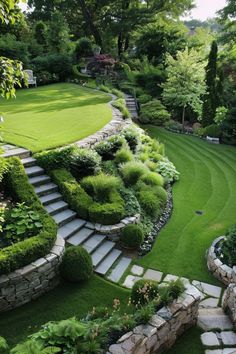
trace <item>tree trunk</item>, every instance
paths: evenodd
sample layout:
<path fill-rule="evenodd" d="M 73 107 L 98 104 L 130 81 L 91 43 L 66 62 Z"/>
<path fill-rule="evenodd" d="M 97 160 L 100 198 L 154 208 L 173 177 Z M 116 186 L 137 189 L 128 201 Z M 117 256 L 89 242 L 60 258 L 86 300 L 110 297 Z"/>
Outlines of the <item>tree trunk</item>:
<path fill-rule="evenodd" d="M 186 106 L 183 106 L 182 117 L 182 132 L 184 132 L 185 117 L 185 114 Z"/>

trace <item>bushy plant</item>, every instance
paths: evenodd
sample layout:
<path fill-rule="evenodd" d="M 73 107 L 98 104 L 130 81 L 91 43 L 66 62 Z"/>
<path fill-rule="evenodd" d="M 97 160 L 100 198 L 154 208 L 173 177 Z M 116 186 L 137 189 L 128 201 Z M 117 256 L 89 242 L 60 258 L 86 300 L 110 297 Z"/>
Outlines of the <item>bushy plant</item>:
<path fill-rule="evenodd" d="M 118 169 L 118 168 L 115 162 L 113 161 L 115 160 L 106 160 L 104 161 L 103 161 L 101 165 L 103 173 L 116 176 L 119 176 Z"/>
<path fill-rule="evenodd" d="M 116 108 L 119 109 L 122 114 L 124 118 L 128 118 L 130 117 L 130 113 L 126 105 L 125 99 L 123 98 L 119 98 L 114 101 L 112 101 L 112 105 Z"/>
<path fill-rule="evenodd" d="M 152 100 L 152 96 L 148 94 L 143 94 L 139 96 L 138 99 L 138 100 L 140 104 L 144 104 Z"/>
<path fill-rule="evenodd" d="M 152 186 L 161 186 L 161 188 L 164 184 L 164 180 L 162 176 L 158 173 L 154 172 L 149 172 L 143 175 L 142 175 L 140 179 L 146 184 Z"/>
<path fill-rule="evenodd" d="M 113 94 L 119 98 L 122 99 L 124 99 L 125 96 L 123 92 L 117 89 L 114 88 L 111 90 L 112 94 Z"/>
<path fill-rule="evenodd" d="M 137 161 L 133 161 L 123 164 L 120 169 L 121 173 L 121 174 L 126 185 L 135 185 L 137 181 L 138 181 L 140 177 L 148 172 L 148 167 L 142 163 Z"/>
<path fill-rule="evenodd" d="M 9 352 L 9 347 L 6 340 L 4 339 L 6 338 L 0 337 L 0 353 L 3 354 L 8 354 Z"/>
<path fill-rule="evenodd" d="M 133 160 L 133 155 L 129 148 L 125 147 L 122 148 L 116 152 L 115 158 L 115 162 L 118 164 L 119 164 L 131 161 Z"/>
<path fill-rule="evenodd" d="M 152 217 L 156 217 L 160 215 L 161 209 L 161 201 L 158 197 L 153 194 L 152 190 L 141 190 L 138 194 L 138 199 L 141 207 L 145 212 L 148 215 Z"/>
<path fill-rule="evenodd" d="M 95 145 L 95 151 L 103 158 L 101 159 L 108 160 L 113 159 L 117 151 L 122 147 L 125 142 L 125 138 L 119 135 L 115 135 L 109 138 L 104 141 L 102 141 Z"/>
<path fill-rule="evenodd" d="M 120 190 L 120 193 L 125 203 L 125 215 L 128 216 L 133 216 L 136 214 L 140 214 L 140 206 L 136 196 L 135 195 L 133 190 L 132 189 L 124 188 Z"/>
<path fill-rule="evenodd" d="M 185 288 L 185 287 L 182 280 L 180 279 L 176 279 L 178 280 L 172 281 L 161 287 L 160 287 L 159 291 L 160 295 L 160 303 L 164 306 L 168 305 L 170 303 L 175 299 L 176 299 L 184 292 Z"/>
<path fill-rule="evenodd" d="M 159 294 L 158 282 L 142 279 L 140 280 L 139 280 L 133 285 L 131 293 L 131 300 L 132 304 L 139 306 L 142 306 L 153 300 L 158 298 Z"/>
<path fill-rule="evenodd" d="M 157 172 L 162 176 L 167 183 L 172 183 L 175 181 L 179 180 L 179 176 L 180 174 L 176 169 L 176 168 L 173 163 L 166 158 L 163 158 L 162 160 L 158 162 L 157 168 Z"/>
<path fill-rule="evenodd" d="M 33 156 L 36 158 L 37 162 L 41 167 L 47 171 L 54 169 L 66 167 L 64 168 L 68 168 L 70 164 L 73 152 L 75 148 L 71 146 L 63 148 L 51 150 L 49 151 L 45 151 L 38 153 L 37 153 Z"/>
<path fill-rule="evenodd" d="M 141 105 L 141 109 L 140 118 L 141 123 L 146 124 L 162 125 L 170 119 L 170 115 L 163 104 L 158 100 L 154 100 L 147 103 Z"/>
<path fill-rule="evenodd" d="M 226 239 L 222 242 L 221 247 L 221 251 L 224 258 L 227 264 L 232 267 L 236 265 L 236 224 L 235 224 L 228 229 L 225 235 Z"/>
<path fill-rule="evenodd" d="M 176 121 L 172 120 L 169 121 L 168 120 L 165 124 L 165 127 L 168 129 L 178 132 L 182 132 L 182 124 Z"/>
<path fill-rule="evenodd" d="M 136 321 L 137 325 L 146 324 L 147 324 L 155 313 L 155 305 L 151 302 L 149 302 L 149 303 L 143 306 L 137 311 L 136 312 L 134 316 Z"/>
<path fill-rule="evenodd" d="M 220 138 L 221 136 L 221 130 L 220 126 L 216 125 L 217 124 L 214 124 L 210 125 L 204 128 L 204 136 L 207 136 L 216 138 Z"/>
<path fill-rule="evenodd" d="M 139 133 L 137 129 L 137 128 L 133 127 L 128 128 L 124 130 L 123 130 L 122 134 L 127 142 L 132 152 L 135 153 L 138 145 L 139 143 Z"/>
<path fill-rule="evenodd" d="M 77 61 L 81 58 L 83 57 L 87 57 L 93 55 L 92 44 L 89 38 L 85 37 L 81 37 L 76 44 L 75 51 L 74 53 Z"/>
<path fill-rule="evenodd" d="M 85 176 L 93 175 L 99 173 L 101 169 L 101 158 L 96 151 L 89 149 L 82 148 L 74 151 L 73 156 L 72 154 L 71 162 L 70 166 L 73 173 L 77 178 L 81 178 Z"/>
<path fill-rule="evenodd" d="M 167 201 L 168 196 L 166 191 L 163 187 L 159 186 L 156 186 L 152 188 L 153 194 L 158 197 L 161 201 L 163 205 L 165 205 Z"/>
<path fill-rule="evenodd" d="M 7 159 L 3 158 L 0 157 L 0 184 L 3 178 L 4 173 L 6 173 L 8 166 L 8 164 Z"/>
<path fill-rule="evenodd" d="M 107 93 L 110 93 L 111 91 L 111 90 L 108 86 L 104 85 L 100 85 L 99 88 L 101 90 Z"/>
<path fill-rule="evenodd" d="M 139 225 L 133 224 L 129 224 L 123 229 L 122 234 L 120 238 L 120 241 L 122 245 L 128 248 L 134 249 L 138 249 L 141 244 L 142 244 L 144 237 L 143 231 L 141 227 Z"/>
<path fill-rule="evenodd" d="M 71 282 L 77 282 L 87 280 L 92 276 L 93 270 L 92 259 L 88 252 L 83 247 L 79 246 L 71 246 L 66 249 L 60 267 L 60 271 L 63 278 Z"/>

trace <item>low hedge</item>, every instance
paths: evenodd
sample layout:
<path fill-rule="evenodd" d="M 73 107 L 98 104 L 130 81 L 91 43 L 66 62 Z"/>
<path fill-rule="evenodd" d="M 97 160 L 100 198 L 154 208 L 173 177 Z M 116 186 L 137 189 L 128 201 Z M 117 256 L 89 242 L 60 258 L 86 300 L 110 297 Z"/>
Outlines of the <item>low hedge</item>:
<path fill-rule="evenodd" d="M 25 173 L 24 168 L 19 159 L 15 157 L 8 159 L 9 165 L 8 171 L 4 177 L 4 186 L 11 197 L 17 202 L 23 202 L 32 208 L 30 209 L 37 211 L 40 215 L 40 220 L 43 226 L 38 235 L 29 238 L 17 243 L 11 245 L 0 250 L 0 274 L 4 274 L 9 273 L 17 269 L 25 266 L 39 258 L 44 256 L 49 253 L 54 244 L 57 233 L 57 226 L 53 219 L 47 214 L 34 191 L 33 187 L 29 184 L 28 179 Z"/>
<path fill-rule="evenodd" d="M 76 147 L 72 146 L 68 146 L 70 147 L 65 147 L 60 149 L 56 149 L 45 151 L 38 153 L 37 152 L 34 156 L 36 159 L 38 164 L 47 171 L 51 171 L 49 170 L 65 167 L 63 168 L 69 167 L 70 164 L 72 159 L 72 155 Z"/>
<path fill-rule="evenodd" d="M 72 175 L 71 173 L 63 169 L 59 170 L 55 170 L 51 172 L 51 176 L 54 182 L 58 185 L 61 192 L 63 196 L 66 201 L 75 212 L 82 218 L 96 223 L 100 223 L 106 225 L 114 224 L 119 222 L 123 218 L 125 214 L 125 209 L 124 202 L 118 192 L 112 191 L 109 196 L 109 202 L 105 203 L 98 203 L 93 200 L 79 184 Z"/>

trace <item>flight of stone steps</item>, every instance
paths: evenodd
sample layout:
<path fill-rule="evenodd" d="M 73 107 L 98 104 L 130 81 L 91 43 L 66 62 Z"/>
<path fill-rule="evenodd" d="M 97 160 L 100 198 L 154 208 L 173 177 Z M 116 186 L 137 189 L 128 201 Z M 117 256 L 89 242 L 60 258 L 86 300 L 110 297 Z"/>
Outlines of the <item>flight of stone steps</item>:
<path fill-rule="evenodd" d="M 107 240 L 106 236 L 95 232 L 94 230 L 86 226 L 87 221 L 78 218 L 76 212 L 72 211 L 61 195 L 58 190 L 58 186 L 52 182 L 49 176 L 45 174 L 43 169 L 36 164 L 36 160 L 31 156 L 30 151 L 22 148 L 18 148 L 10 145 L 6 145 L 4 151 L 5 149 L 4 157 L 19 156 L 23 164 L 30 183 L 34 187 L 35 191 L 46 210 L 54 219 L 58 226 L 58 234 L 65 239 L 68 244 L 73 245 L 80 245 L 86 249 L 91 255 L 95 272 L 102 276 L 108 276 L 111 281 L 118 282 L 128 267 L 131 262 L 131 258 L 125 257 L 122 255 L 122 251 L 118 250 L 114 242 Z"/>
<path fill-rule="evenodd" d="M 133 96 L 129 95 L 125 95 L 126 105 L 130 113 L 132 118 L 136 119 L 138 118 L 138 114 L 136 102 Z"/>

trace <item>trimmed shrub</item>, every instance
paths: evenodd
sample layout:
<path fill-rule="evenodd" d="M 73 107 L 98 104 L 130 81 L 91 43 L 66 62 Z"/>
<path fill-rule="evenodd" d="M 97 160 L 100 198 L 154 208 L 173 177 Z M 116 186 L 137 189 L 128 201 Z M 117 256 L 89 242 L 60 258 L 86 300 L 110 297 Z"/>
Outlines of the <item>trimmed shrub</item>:
<path fill-rule="evenodd" d="M 142 105 L 141 104 L 140 122 L 144 124 L 149 124 L 162 125 L 167 122 L 170 118 L 170 115 L 163 104 L 158 100 L 154 100 L 149 102 Z"/>
<path fill-rule="evenodd" d="M 232 266 L 236 265 L 236 224 L 227 230 L 227 231 L 225 235 L 226 237 L 226 239 L 222 242 L 221 247 L 221 251 L 227 264 L 232 267 Z"/>
<path fill-rule="evenodd" d="M 66 147 L 61 149 L 56 149 L 48 151 L 37 153 L 33 156 L 36 158 L 38 164 L 47 171 L 49 171 L 53 169 L 62 168 L 68 168 L 70 164 L 73 152 L 75 148 L 71 146 L 70 147 Z"/>
<path fill-rule="evenodd" d="M 111 90 L 108 86 L 102 85 L 101 86 L 100 84 L 99 89 L 104 92 L 109 93 L 111 92 Z"/>
<path fill-rule="evenodd" d="M 148 172 L 148 167 L 142 163 L 140 162 L 134 161 L 130 161 L 132 162 L 128 162 L 123 165 L 122 165 L 120 170 L 125 184 L 130 185 L 134 185 L 138 181 L 140 177 Z"/>
<path fill-rule="evenodd" d="M 8 354 L 10 349 L 8 345 L 6 340 L 4 340 L 6 339 L 0 336 L 0 353 L 3 354 Z"/>
<path fill-rule="evenodd" d="M 96 174 L 100 172 L 101 168 L 101 158 L 96 151 L 89 149 L 84 149 L 80 148 L 82 149 L 77 149 L 72 156 L 71 163 L 71 169 L 76 178 L 81 178 L 87 176 Z"/>
<path fill-rule="evenodd" d="M 119 135 L 115 135 L 104 141 L 102 141 L 95 145 L 95 151 L 105 160 L 112 160 L 114 157 L 117 151 L 122 147 L 125 142 L 125 138 Z"/>
<path fill-rule="evenodd" d="M 158 283 L 154 281 L 144 280 L 146 279 L 142 279 L 140 280 L 139 280 L 133 285 L 131 293 L 131 302 L 135 305 L 139 306 L 143 306 L 147 304 L 149 302 L 153 300 L 158 298 L 159 294 Z"/>
<path fill-rule="evenodd" d="M 60 266 L 60 271 L 63 278 L 71 282 L 77 282 L 87 280 L 92 276 L 93 270 L 92 260 L 89 254 L 83 247 L 79 246 L 72 246 L 67 248 L 63 256 L 62 262 Z"/>
<path fill-rule="evenodd" d="M 132 128 L 128 128 L 123 131 L 122 134 L 127 142 L 131 150 L 131 151 L 135 153 L 138 145 L 139 143 L 139 137 L 138 133 L 136 129 L 131 127 Z"/>
<path fill-rule="evenodd" d="M 124 147 L 122 148 L 116 152 L 115 158 L 115 162 L 118 164 L 128 162 L 133 160 L 133 155 L 129 148 L 126 148 Z"/>
<path fill-rule="evenodd" d="M 155 217 L 159 216 L 161 211 L 161 202 L 159 198 L 153 194 L 152 190 L 143 190 L 138 193 L 138 199 L 141 207 L 145 212 L 148 216 Z"/>
<path fill-rule="evenodd" d="M 77 61 L 82 57 L 87 57 L 93 55 L 92 44 L 89 38 L 86 37 L 82 37 L 77 41 L 74 53 Z"/>
<path fill-rule="evenodd" d="M 141 227 L 139 225 L 131 224 L 129 225 L 128 225 L 123 229 L 122 234 L 120 240 L 122 245 L 128 248 L 134 249 L 138 249 L 141 244 L 142 244 L 144 237 L 143 231 Z"/>
<path fill-rule="evenodd" d="M 164 185 L 164 181 L 163 177 L 159 174 L 155 172 L 149 172 L 144 175 L 142 175 L 140 179 L 146 184 L 152 186 L 162 186 Z"/>
<path fill-rule="evenodd" d="M 210 125 L 204 128 L 203 133 L 203 134 L 206 138 L 206 136 L 217 138 L 220 138 L 221 136 L 221 130 L 220 126 L 213 124 L 211 125 Z"/>
<path fill-rule="evenodd" d="M 152 190 L 155 195 L 156 196 L 160 199 L 163 205 L 165 205 L 167 201 L 168 196 L 166 191 L 163 187 L 159 186 L 155 186 Z"/>

